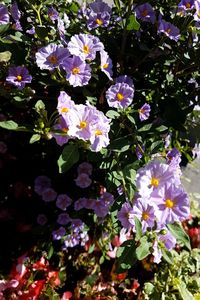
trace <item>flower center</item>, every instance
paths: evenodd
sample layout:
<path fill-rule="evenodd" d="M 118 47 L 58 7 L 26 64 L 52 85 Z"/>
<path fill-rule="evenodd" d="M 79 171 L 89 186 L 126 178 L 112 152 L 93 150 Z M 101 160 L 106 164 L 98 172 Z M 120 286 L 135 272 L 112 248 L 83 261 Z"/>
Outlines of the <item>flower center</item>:
<path fill-rule="evenodd" d="M 159 179 L 158 179 L 154 177 L 151 179 L 151 186 L 156 187 L 158 187 L 159 183 Z"/>
<path fill-rule="evenodd" d="M 198 18 L 200 18 L 200 11 L 198 11 L 197 14 Z"/>
<path fill-rule="evenodd" d="M 191 8 L 191 5 L 188 1 L 185 6 L 187 7 L 185 8 Z"/>
<path fill-rule="evenodd" d="M 103 23 L 104 22 L 100 19 L 98 18 L 97 17 L 96 22 L 98 25 L 102 25 Z"/>
<path fill-rule="evenodd" d="M 103 69 L 107 69 L 108 68 L 108 64 L 106 62 L 103 66 Z"/>
<path fill-rule="evenodd" d="M 62 128 L 62 130 L 65 134 L 66 133 L 68 132 L 68 128 Z"/>
<path fill-rule="evenodd" d="M 58 62 L 58 60 L 56 56 L 55 55 L 51 55 L 48 57 L 48 61 L 53 64 L 57 64 Z"/>
<path fill-rule="evenodd" d="M 17 81 L 22 81 L 22 76 L 21 75 L 17 75 L 16 77 Z"/>
<path fill-rule="evenodd" d="M 165 201 L 165 206 L 168 208 L 173 208 L 174 204 L 174 202 L 169 198 L 168 197 Z"/>
<path fill-rule="evenodd" d="M 66 107 L 64 107 L 61 109 L 61 113 L 64 113 L 69 111 L 70 110 Z"/>
<path fill-rule="evenodd" d="M 75 75 L 80 73 L 80 69 L 78 67 L 74 67 L 72 70 L 72 74 Z"/>
<path fill-rule="evenodd" d="M 148 14 L 148 10 L 146 9 L 140 14 L 144 17 L 146 17 Z"/>
<path fill-rule="evenodd" d="M 83 48 L 83 52 L 86 54 L 88 54 L 90 51 L 89 47 L 86 45 L 84 45 Z"/>
<path fill-rule="evenodd" d="M 171 31 L 171 28 L 167 28 L 169 29 L 166 29 L 166 33 L 168 33 L 168 35 Z"/>
<path fill-rule="evenodd" d="M 149 214 L 148 213 L 144 211 L 142 214 L 142 220 L 143 220 L 147 221 L 149 218 Z"/>
<path fill-rule="evenodd" d="M 139 113 L 144 114 L 145 112 L 145 111 L 142 107 L 140 110 L 139 108 Z"/>
<path fill-rule="evenodd" d="M 97 129 L 95 132 L 96 137 L 97 136 L 102 135 L 102 131 L 101 131 Z"/>
<path fill-rule="evenodd" d="M 79 126 L 82 130 L 83 129 L 87 127 L 87 122 L 83 121 L 81 121 Z"/>
<path fill-rule="evenodd" d="M 117 100 L 120 101 L 122 101 L 124 99 L 124 95 L 121 93 L 117 93 L 116 97 L 117 95 Z"/>

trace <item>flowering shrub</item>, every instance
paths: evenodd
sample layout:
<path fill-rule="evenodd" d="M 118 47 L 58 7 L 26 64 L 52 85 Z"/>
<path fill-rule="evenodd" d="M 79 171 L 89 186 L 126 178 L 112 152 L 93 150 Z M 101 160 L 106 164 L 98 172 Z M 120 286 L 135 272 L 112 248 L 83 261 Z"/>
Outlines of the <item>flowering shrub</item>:
<path fill-rule="evenodd" d="M 188 265 L 191 259 L 195 266 L 192 270 L 193 274 L 200 272 L 194 261 L 199 259 L 199 250 L 191 252 L 190 238 L 199 234 L 199 227 L 185 226 L 191 218 L 189 198 L 181 183 L 181 165 L 199 155 L 199 138 L 196 132 L 199 127 L 199 49 L 200 1 L 152 1 L 147 2 L 127 0 L 122 3 L 116 0 L 112 6 L 101 0 L 80 4 L 75 1 L 12 1 L 8 0 L 0 3 L 0 65 L 1 125 L 4 138 L 0 143 L 1 165 L 4 175 L 3 184 L 2 221 L 18 216 L 21 207 L 24 222 L 17 224 L 17 232 L 26 232 L 34 238 L 23 247 L 18 245 L 16 256 L 22 255 L 22 251 L 30 251 L 15 275 L 11 274 L 0 282 L 0 299 L 69 299 L 153 299 L 171 296 L 172 291 L 176 290 L 176 299 L 192 299 L 200 285 L 198 280 L 187 280 L 191 272 L 183 268 L 177 271 L 182 260 Z M 171 282 L 167 285 L 162 284 L 169 275 Z M 172 282 L 184 272 L 180 281 Z M 12 204 L 14 198 L 21 204 Z M 9 210 L 10 202 L 15 211 Z"/>

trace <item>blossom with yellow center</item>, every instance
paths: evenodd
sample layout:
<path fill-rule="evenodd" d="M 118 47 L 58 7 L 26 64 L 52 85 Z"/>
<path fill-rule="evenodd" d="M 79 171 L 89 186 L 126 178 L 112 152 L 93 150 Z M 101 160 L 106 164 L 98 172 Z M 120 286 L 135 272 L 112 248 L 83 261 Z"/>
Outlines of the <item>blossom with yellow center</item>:
<path fill-rule="evenodd" d="M 69 112 L 69 108 L 65 107 L 64 107 L 61 109 L 61 113 L 64 113 Z"/>
<path fill-rule="evenodd" d="M 122 101 L 124 99 L 124 95 L 121 93 L 117 93 L 116 98 L 117 96 L 118 101 Z"/>
<path fill-rule="evenodd" d="M 186 8 L 189 8 L 187 9 L 191 8 L 191 5 L 188 1 L 186 4 Z"/>
<path fill-rule="evenodd" d="M 101 131 L 97 129 L 95 132 L 95 136 L 97 136 L 102 135 L 102 131 Z"/>
<path fill-rule="evenodd" d="M 57 64 L 58 62 L 58 60 L 56 56 L 54 55 L 52 55 L 48 57 L 48 61 L 53 64 Z"/>
<path fill-rule="evenodd" d="M 146 17 L 148 14 L 148 10 L 146 9 L 140 14 L 144 17 Z"/>
<path fill-rule="evenodd" d="M 144 211 L 142 214 L 142 220 L 147 221 L 149 218 L 149 214 L 148 213 Z"/>
<path fill-rule="evenodd" d="M 67 133 L 69 129 L 67 128 L 62 128 L 62 131 L 65 133 Z"/>
<path fill-rule="evenodd" d="M 96 22 L 98 25 L 102 25 L 103 23 L 104 22 L 100 19 L 98 18 L 97 17 Z"/>
<path fill-rule="evenodd" d="M 22 76 L 21 75 L 17 75 L 16 77 L 17 81 L 22 81 Z"/>
<path fill-rule="evenodd" d="M 152 177 L 151 182 L 151 186 L 156 187 L 158 187 L 159 183 L 159 179 L 154 177 Z"/>
<path fill-rule="evenodd" d="M 166 33 L 168 33 L 168 35 L 171 31 L 171 28 L 167 28 L 169 29 L 166 29 Z"/>
<path fill-rule="evenodd" d="M 82 130 L 83 129 L 87 127 L 87 122 L 83 121 L 81 121 L 79 126 Z"/>
<path fill-rule="evenodd" d="M 165 201 L 165 206 L 168 208 L 173 208 L 174 204 L 173 200 L 172 200 L 169 198 L 168 197 Z"/>
<path fill-rule="evenodd" d="M 78 67 L 74 67 L 72 70 L 72 74 L 75 75 L 80 73 L 80 69 Z"/>
<path fill-rule="evenodd" d="M 108 68 L 108 64 L 106 62 L 102 67 L 104 68 L 102 69 L 107 69 Z"/>
<path fill-rule="evenodd" d="M 86 55 L 87 54 L 91 51 L 90 50 L 89 46 L 85 45 L 83 47 L 83 51 Z"/>

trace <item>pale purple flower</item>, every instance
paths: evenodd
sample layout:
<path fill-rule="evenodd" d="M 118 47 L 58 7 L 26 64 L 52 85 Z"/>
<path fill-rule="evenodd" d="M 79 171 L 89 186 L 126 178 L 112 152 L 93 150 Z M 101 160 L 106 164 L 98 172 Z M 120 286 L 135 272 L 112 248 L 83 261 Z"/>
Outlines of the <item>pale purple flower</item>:
<path fill-rule="evenodd" d="M 89 30 L 91 30 L 100 27 L 108 27 L 108 26 L 110 22 L 110 13 L 106 12 L 108 11 L 102 12 L 100 12 L 96 13 L 92 11 L 89 14 L 87 22 L 87 26 Z"/>
<path fill-rule="evenodd" d="M 195 1 L 195 10 L 196 10 L 194 14 L 194 20 L 198 22 L 200 22 L 200 1 Z"/>
<path fill-rule="evenodd" d="M 21 17 L 21 13 L 19 9 L 16 1 L 14 1 L 13 4 L 12 4 L 10 9 L 11 15 L 15 22 L 19 21 L 19 20 Z"/>
<path fill-rule="evenodd" d="M 111 193 L 107 192 L 103 192 L 99 199 L 100 199 L 100 201 L 104 202 L 107 207 L 113 206 L 112 205 L 114 202 L 114 197 Z"/>
<path fill-rule="evenodd" d="M 71 54 L 77 56 L 82 60 L 86 60 L 86 59 L 90 60 L 94 60 L 96 56 L 96 52 L 99 51 L 101 51 L 104 47 L 103 45 L 98 38 L 94 36 L 89 34 L 85 34 L 81 33 L 82 34 L 72 36 L 71 39 L 68 44 L 68 49 Z"/>
<path fill-rule="evenodd" d="M 84 173 L 88 175 L 91 175 L 92 173 L 93 168 L 91 164 L 87 162 L 84 162 L 80 164 L 79 165 L 77 169 L 79 175 L 82 173 Z"/>
<path fill-rule="evenodd" d="M 161 261 L 162 256 L 162 252 L 158 245 L 158 241 L 156 240 L 155 239 L 153 246 L 153 250 L 152 254 L 154 257 L 153 262 L 159 264 Z"/>
<path fill-rule="evenodd" d="M 74 56 L 71 58 L 67 59 L 62 66 L 63 68 L 66 72 L 67 73 L 66 78 L 73 87 L 82 86 L 87 85 L 91 77 L 91 69 L 89 65 L 84 62 L 78 56 Z"/>
<path fill-rule="evenodd" d="M 108 214 L 109 208 L 105 203 L 105 202 L 100 199 L 97 199 L 93 201 L 93 205 L 92 208 L 97 216 L 103 218 Z"/>
<path fill-rule="evenodd" d="M 61 226 L 60 228 L 54 231 L 52 231 L 52 234 L 53 240 L 60 240 L 66 233 L 66 232 L 65 228 Z"/>
<path fill-rule="evenodd" d="M 109 79 L 112 80 L 113 73 L 112 68 L 113 66 L 112 61 L 109 56 L 107 52 L 103 50 L 101 51 L 100 52 L 101 63 L 100 67 L 102 72 L 104 72 Z"/>
<path fill-rule="evenodd" d="M 152 205 L 147 202 L 149 202 L 148 199 L 142 198 L 138 198 L 134 201 L 133 206 L 133 212 L 134 216 L 138 218 L 141 221 L 143 234 L 146 231 L 148 227 L 151 228 L 154 226 L 155 218 L 155 206 Z"/>
<path fill-rule="evenodd" d="M 53 126 L 53 131 L 51 131 L 51 136 L 55 138 L 58 145 L 62 146 L 62 145 L 67 143 L 70 138 L 70 136 L 68 134 L 68 125 L 67 125 L 65 120 L 61 115 L 58 120 L 58 123 Z"/>
<path fill-rule="evenodd" d="M 83 208 L 86 208 L 86 203 L 88 199 L 83 197 L 84 198 L 79 198 L 74 204 L 74 210 L 78 211 L 79 210 Z"/>
<path fill-rule="evenodd" d="M 197 158 L 200 159 L 200 144 L 196 143 L 195 144 L 195 145 L 193 149 L 192 150 L 193 158 Z"/>
<path fill-rule="evenodd" d="M 190 208 L 188 196 L 186 192 L 181 188 L 183 187 L 178 187 L 173 184 L 169 185 L 171 186 L 163 186 L 160 190 L 155 193 L 153 198 L 152 199 L 153 202 L 157 205 L 158 209 L 156 212 L 156 216 L 160 223 L 164 225 L 170 223 L 179 222 L 184 220 L 188 218 L 190 213 Z"/>
<path fill-rule="evenodd" d="M 61 194 L 57 196 L 56 202 L 56 206 L 62 210 L 65 211 L 67 207 L 71 205 L 72 201 L 72 200 L 68 195 L 64 194 Z"/>
<path fill-rule="evenodd" d="M 39 68 L 42 69 L 52 70 L 60 66 L 62 66 L 63 62 L 70 56 L 68 49 L 56 44 L 52 43 L 48 45 L 39 49 L 35 56 L 36 56 L 36 62 Z"/>
<path fill-rule="evenodd" d="M 95 1 L 94 1 L 89 5 L 90 9 L 96 13 L 106 12 L 111 13 L 112 10 L 110 6 L 105 2 L 101 0 L 97 0 Z"/>
<path fill-rule="evenodd" d="M 57 223 L 61 225 L 67 225 L 70 221 L 71 223 L 71 218 L 70 218 L 68 213 L 62 213 L 60 214 L 59 214 L 57 219 Z"/>
<path fill-rule="evenodd" d="M 153 24 L 155 23 L 156 16 L 154 11 L 152 7 L 149 3 L 145 3 L 143 4 L 142 4 L 138 6 L 136 6 L 135 10 L 136 16 L 137 18 L 142 20 L 142 21 L 154 23 Z"/>
<path fill-rule="evenodd" d="M 151 108 L 149 104 L 145 103 L 138 111 L 139 113 L 139 117 L 140 121 L 143 121 L 148 119 L 150 115 Z"/>
<path fill-rule="evenodd" d="M 42 226 L 44 226 L 47 222 L 48 220 L 45 214 L 39 214 L 37 217 L 37 223 Z"/>
<path fill-rule="evenodd" d="M 178 5 L 178 8 L 185 10 L 190 10 L 194 8 L 195 0 L 181 0 Z"/>
<path fill-rule="evenodd" d="M 31 83 L 32 79 L 32 77 L 29 73 L 29 72 L 26 67 L 16 66 L 18 67 L 10 67 L 9 70 L 8 76 L 6 77 L 6 81 L 11 84 L 15 86 L 19 89 L 23 89 L 27 83 Z"/>
<path fill-rule="evenodd" d="M 30 29 L 26 30 L 26 34 L 27 33 L 31 35 L 34 35 L 35 33 L 35 27 L 33 25 Z"/>
<path fill-rule="evenodd" d="M 58 11 L 52 7 L 48 8 L 48 9 L 47 13 L 52 22 L 54 23 L 56 19 L 57 20 L 59 16 L 59 15 Z"/>
<path fill-rule="evenodd" d="M 115 79 L 116 84 L 117 83 L 125 83 L 129 85 L 130 87 L 134 89 L 134 87 L 133 80 L 127 75 L 121 75 L 119 76 Z"/>
<path fill-rule="evenodd" d="M 75 179 L 75 181 L 77 186 L 81 188 L 86 188 L 90 186 L 92 182 L 93 181 L 89 178 L 88 174 L 82 173 Z"/>
<path fill-rule="evenodd" d="M 163 163 L 156 159 L 152 161 L 149 164 L 144 167 L 140 168 L 137 172 L 136 177 L 136 186 L 138 190 L 140 196 L 142 196 L 146 197 L 151 195 L 155 190 L 159 189 L 166 184 L 171 184 L 175 181 L 175 177 L 173 172 L 170 168 L 168 164 Z"/>
<path fill-rule="evenodd" d="M 42 200 L 46 202 L 51 202 L 55 200 L 57 196 L 57 194 L 55 190 L 51 188 L 46 188 L 42 193 Z"/>
<path fill-rule="evenodd" d="M 167 22 L 164 20 L 160 19 L 159 22 L 158 29 L 158 33 L 163 33 L 171 39 L 177 42 L 179 40 L 180 36 L 180 32 L 179 28 L 178 28 L 169 22 Z"/>
<path fill-rule="evenodd" d="M 132 228 L 133 228 L 135 224 L 134 221 L 134 214 L 133 207 L 127 202 L 125 202 L 122 206 L 117 216 L 123 227 L 127 229 Z"/>
<path fill-rule="evenodd" d="M 158 234 L 158 236 L 159 240 L 163 242 L 166 248 L 169 250 L 173 249 L 176 245 L 176 239 L 167 228 L 164 228 L 165 232 L 166 230 L 165 234 Z"/>
<path fill-rule="evenodd" d="M 0 25 L 4 25 L 9 23 L 9 17 L 8 10 L 6 6 L 4 4 L 0 3 Z"/>
<path fill-rule="evenodd" d="M 44 175 L 41 175 L 37 177 L 34 182 L 34 190 L 38 195 L 42 195 L 42 194 L 45 189 L 50 187 L 51 185 L 51 179 L 48 177 Z"/>
<path fill-rule="evenodd" d="M 129 106 L 132 103 L 134 94 L 134 89 L 129 86 L 128 84 L 124 83 L 116 83 L 116 84 L 111 86 L 107 91 L 106 93 L 106 97 L 108 104 L 110 107 L 121 108 L 125 108 Z"/>
<path fill-rule="evenodd" d="M 59 113 L 60 114 L 62 115 L 68 113 L 71 108 L 75 107 L 75 105 L 74 101 L 72 101 L 70 96 L 64 91 L 61 91 L 59 96 L 58 99 L 57 109 Z"/>

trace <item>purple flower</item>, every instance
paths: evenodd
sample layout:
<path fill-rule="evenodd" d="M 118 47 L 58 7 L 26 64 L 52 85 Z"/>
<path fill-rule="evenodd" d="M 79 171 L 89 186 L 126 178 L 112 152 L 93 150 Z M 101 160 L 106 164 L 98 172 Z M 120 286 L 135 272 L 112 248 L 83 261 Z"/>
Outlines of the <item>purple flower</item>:
<path fill-rule="evenodd" d="M 57 194 L 54 189 L 50 188 L 46 188 L 42 193 L 42 200 L 46 202 L 51 202 L 55 200 L 57 196 Z"/>
<path fill-rule="evenodd" d="M 0 25 L 4 25 L 9 23 L 9 17 L 8 10 L 6 6 L 4 4 L 0 3 Z"/>
<path fill-rule="evenodd" d="M 88 174 L 82 173 L 75 179 L 75 181 L 77 186 L 79 186 L 81 188 L 86 188 L 90 186 L 92 182 L 93 181 L 89 178 Z"/>
<path fill-rule="evenodd" d="M 41 214 L 40 213 L 37 217 L 37 223 L 42 226 L 44 226 L 47 222 L 48 220 L 46 216 L 47 215 Z"/>
<path fill-rule="evenodd" d="M 81 60 L 80 57 L 76 56 L 72 56 L 74 57 L 67 59 L 62 66 L 63 68 L 66 72 L 67 73 L 66 78 L 73 87 L 82 86 L 87 85 L 91 77 L 91 70 L 90 66 Z"/>
<path fill-rule="evenodd" d="M 134 89 L 129 86 L 128 84 L 124 83 L 115 83 L 117 84 L 113 85 L 107 90 L 106 95 L 107 100 L 108 104 L 110 107 L 121 108 L 125 108 L 129 106 L 132 103 L 134 94 Z"/>
<path fill-rule="evenodd" d="M 154 23 L 155 23 L 155 19 L 156 19 L 155 13 L 152 7 L 149 3 L 144 3 L 144 4 L 137 6 L 136 6 L 135 10 L 136 16 L 137 18 L 142 20 L 143 21 Z"/>
<path fill-rule="evenodd" d="M 164 225 L 169 223 L 173 223 L 177 221 L 182 221 L 189 217 L 190 212 L 190 208 L 188 196 L 186 192 L 180 187 L 178 187 L 173 184 L 169 185 L 171 186 L 165 186 L 154 194 L 154 196 L 152 199 L 156 205 L 157 205 L 158 209 L 156 212 L 157 219 L 158 219 L 160 223 Z"/>
<path fill-rule="evenodd" d="M 54 240 L 60 240 L 66 233 L 66 231 L 64 227 L 60 227 L 59 229 L 52 232 L 53 241 Z"/>
<path fill-rule="evenodd" d="M 13 3 L 14 4 L 12 4 L 10 9 L 11 15 L 15 22 L 19 21 L 19 20 L 21 17 L 21 13 L 19 9 L 18 10 L 18 6 L 15 0 Z"/>
<path fill-rule="evenodd" d="M 62 145 L 67 143 L 70 138 L 70 136 L 68 134 L 68 127 L 64 118 L 62 116 L 58 119 L 58 123 L 53 126 L 53 131 L 51 133 L 52 137 L 54 137 L 55 138 L 58 145 L 62 146 Z"/>
<path fill-rule="evenodd" d="M 27 33 L 31 35 L 34 35 L 35 33 L 35 27 L 33 25 L 30 29 L 26 30 L 26 34 Z"/>
<path fill-rule="evenodd" d="M 71 108 L 75 107 L 75 105 L 74 101 L 72 101 L 70 96 L 64 91 L 61 91 L 59 96 L 58 99 L 57 109 L 60 115 L 64 114 L 64 116 L 67 112 L 68 113 Z"/>
<path fill-rule="evenodd" d="M 32 81 L 32 77 L 29 73 L 29 72 L 26 67 L 16 66 L 18 67 L 11 67 L 10 66 L 8 75 L 5 80 L 11 84 L 15 85 L 18 89 L 23 89 L 25 87 L 26 83 L 30 83 Z"/>
<path fill-rule="evenodd" d="M 93 203 L 92 208 L 97 216 L 103 218 L 108 214 L 109 208 L 105 203 L 105 202 L 100 199 L 97 199 L 93 201 Z"/>
<path fill-rule="evenodd" d="M 54 21 L 58 19 L 59 15 L 58 11 L 56 10 L 52 7 L 50 7 L 49 9 L 48 7 L 48 12 L 47 13 L 52 22 L 54 23 Z"/>
<path fill-rule="evenodd" d="M 34 184 L 34 190 L 38 195 L 42 195 L 42 194 L 45 189 L 50 187 L 51 185 L 51 179 L 48 177 L 44 175 L 40 175 L 42 176 L 39 176 L 35 179 Z"/>
<path fill-rule="evenodd" d="M 198 22 L 200 22 L 200 2 L 199 1 L 195 1 L 195 8 L 196 10 L 194 14 L 194 20 Z"/>
<path fill-rule="evenodd" d="M 144 144 L 143 146 L 138 146 L 137 144 L 136 148 L 135 152 L 136 152 L 137 159 L 140 160 L 143 156 L 145 148 Z"/>
<path fill-rule="evenodd" d="M 127 202 L 123 204 L 117 216 L 123 227 L 127 229 L 135 227 L 134 226 L 134 214 L 133 207 Z"/>
<path fill-rule="evenodd" d="M 86 59 L 90 60 L 94 60 L 96 56 L 96 52 L 99 51 L 101 51 L 104 47 L 103 45 L 98 38 L 89 34 L 84 34 L 80 33 L 82 34 L 72 36 L 72 37 L 68 44 L 68 49 L 71 54 L 77 56 L 82 60 L 86 60 Z"/>
<path fill-rule="evenodd" d="M 72 199 L 68 196 L 65 194 L 61 194 L 57 196 L 56 205 L 59 208 L 64 211 L 65 211 L 67 207 L 71 205 L 72 201 Z"/>
<path fill-rule="evenodd" d="M 67 225 L 71 220 L 71 218 L 70 218 L 68 213 L 63 213 L 59 214 L 57 219 L 57 223 L 61 225 Z"/>
<path fill-rule="evenodd" d="M 112 61 L 109 56 L 107 52 L 103 50 L 101 51 L 100 52 L 101 63 L 100 67 L 102 72 L 104 72 L 109 79 L 112 80 L 112 77 L 113 73 L 112 68 L 113 66 Z"/>
<path fill-rule="evenodd" d="M 101 0 L 97 0 L 91 3 L 90 4 L 89 6 L 92 11 L 96 13 L 106 12 L 110 13 L 112 9 L 111 8 L 109 5 Z"/>
<path fill-rule="evenodd" d="M 158 33 L 163 33 L 171 39 L 176 41 L 177 42 L 179 40 L 180 36 L 180 32 L 179 28 L 178 28 L 169 22 L 164 21 L 164 20 L 161 19 L 159 20 Z"/>
<path fill-rule="evenodd" d="M 137 198 L 133 204 L 133 214 L 141 221 L 142 225 L 142 231 L 145 232 L 149 226 L 151 229 L 154 225 L 155 219 L 155 207 L 151 205 L 148 203 L 148 199 L 142 198 Z"/>
<path fill-rule="evenodd" d="M 114 197 L 111 193 L 107 192 L 103 192 L 99 199 L 103 202 L 104 202 L 107 207 L 110 207 L 114 202 Z"/>
<path fill-rule="evenodd" d="M 87 26 L 89 30 L 91 30 L 100 27 L 108 27 L 110 20 L 110 15 L 107 11 L 103 12 L 96 13 L 92 11 L 89 14 L 89 16 L 87 22 Z"/>
<path fill-rule="evenodd" d="M 115 80 L 116 83 L 125 83 L 129 85 L 130 87 L 134 89 L 134 86 L 133 81 L 129 76 L 125 75 L 122 75 L 118 76 Z"/>
<path fill-rule="evenodd" d="M 91 164 L 87 162 L 84 162 L 80 164 L 77 169 L 79 175 L 82 173 L 84 173 L 88 175 L 91 175 L 92 174 L 92 170 L 93 168 Z"/>
<path fill-rule="evenodd" d="M 159 234 L 158 237 L 160 241 L 162 241 L 167 249 L 170 250 L 174 248 L 176 244 L 176 240 L 175 238 L 167 228 L 165 228 L 163 229 L 167 232 L 164 234 Z"/>
<path fill-rule="evenodd" d="M 141 121 L 147 120 L 149 118 L 150 114 L 151 108 L 149 104 L 145 103 L 138 111 L 139 111 L 139 117 Z"/>
<path fill-rule="evenodd" d="M 36 54 L 36 62 L 39 68 L 41 69 L 45 69 L 52 70 L 61 65 L 70 55 L 68 49 L 58 45 L 52 43 L 44 47 L 40 48 Z"/>
<path fill-rule="evenodd" d="M 84 198 L 79 198 L 74 204 L 74 209 L 77 211 L 83 208 L 86 208 L 86 204 L 87 198 L 86 198 L 82 197 Z"/>
<path fill-rule="evenodd" d="M 178 3 L 178 8 L 185 10 L 190 10 L 194 8 L 195 1 L 196 2 L 198 1 L 192 0 L 181 0 L 179 4 Z"/>
<path fill-rule="evenodd" d="M 156 159 L 152 161 L 147 165 L 139 169 L 136 175 L 136 186 L 138 190 L 140 196 L 146 197 L 150 196 L 153 192 L 162 187 L 166 184 L 173 184 L 171 183 L 175 181 L 174 171 L 170 170 L 169 165 L 163 163 Z"/>

